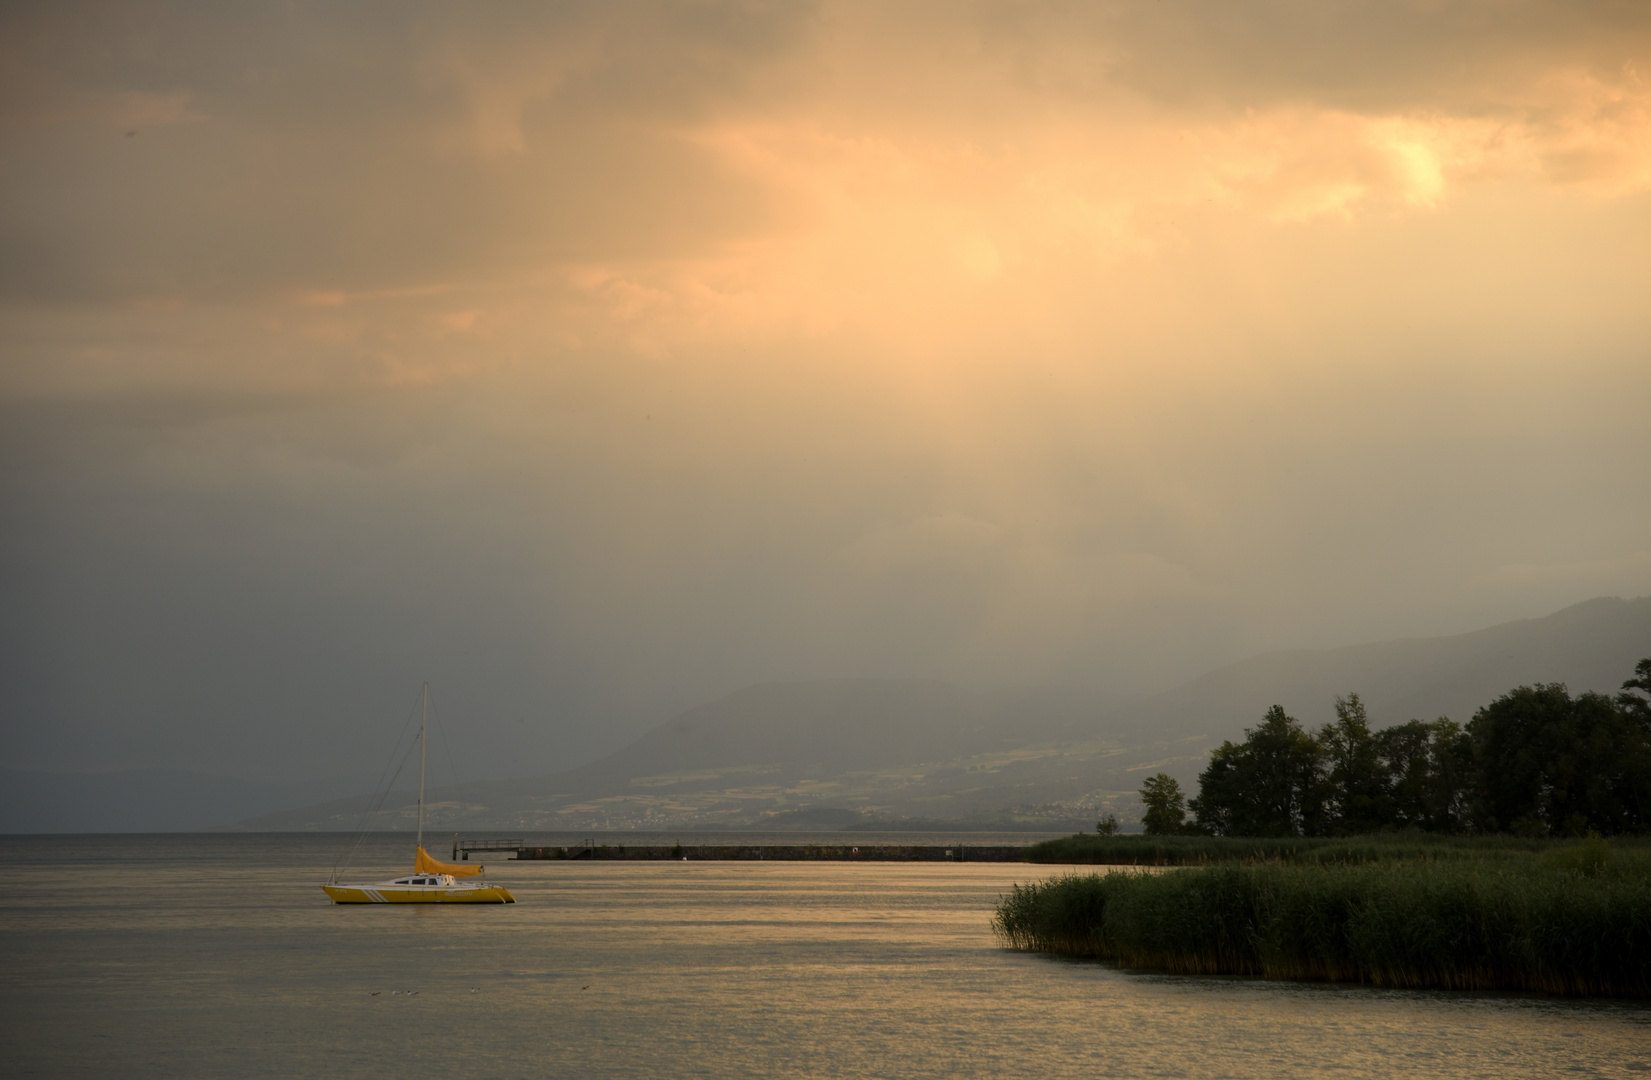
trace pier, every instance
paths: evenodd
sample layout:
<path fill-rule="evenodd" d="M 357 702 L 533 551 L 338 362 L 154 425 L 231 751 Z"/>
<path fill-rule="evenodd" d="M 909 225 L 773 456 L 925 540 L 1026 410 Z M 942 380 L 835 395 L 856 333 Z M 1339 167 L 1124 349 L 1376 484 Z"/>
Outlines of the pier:
<path fill-rule="evenodd" d="M 592 840 L 569 846 L 530 846 L 519 840 L 454 841 L 454 859 L 470 860 L 472 853 L 511 853 L 515 861 L 576 860 L 686 861 L 769 861 L 962 862 L 1024 862 L 1025 845 L 927 844 L 718 844 L 714 843 L 670 844 L 599 844 Z"/>
<path fill-rule="evenodd" d="M 468 862 L 472 852 L 484 853 L 509 852 L 519 859 L 519 852 L 526 842 L 519 838 L 459 841 L 458 835 L 454 835 L 452 859 L 457 860 L 462 858 Z"/>

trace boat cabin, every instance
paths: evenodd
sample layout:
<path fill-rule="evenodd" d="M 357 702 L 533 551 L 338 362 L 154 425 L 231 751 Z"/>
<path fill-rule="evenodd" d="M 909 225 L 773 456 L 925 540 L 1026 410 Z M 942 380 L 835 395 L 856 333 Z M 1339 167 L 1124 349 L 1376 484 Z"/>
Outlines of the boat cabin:
<path fill-rule="evenodd" d="M 451 875 L 442 874 L 438 875 L 415 875 L 395 880 L 392 884 L 404 885 L 446 886 L 450 887 L 455 884 L 455 880 Z"/>

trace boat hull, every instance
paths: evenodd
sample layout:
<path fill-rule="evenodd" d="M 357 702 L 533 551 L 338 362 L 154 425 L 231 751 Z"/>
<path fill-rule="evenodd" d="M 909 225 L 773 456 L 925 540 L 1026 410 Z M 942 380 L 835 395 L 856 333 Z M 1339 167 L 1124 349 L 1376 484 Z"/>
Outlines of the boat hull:
<path fill-rule="evenodd" d="M 503 886 L 408 886 L 391 884 L 387 885 L 322 885 L 323 890 L 336 904 L 457 903 L 515 903 L 515 897 Z"/>

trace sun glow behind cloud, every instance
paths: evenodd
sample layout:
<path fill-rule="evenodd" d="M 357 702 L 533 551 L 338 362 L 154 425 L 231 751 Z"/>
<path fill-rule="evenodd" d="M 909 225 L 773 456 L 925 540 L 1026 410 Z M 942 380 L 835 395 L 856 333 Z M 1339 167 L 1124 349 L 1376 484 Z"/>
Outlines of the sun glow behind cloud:
<path fill-rule="evenodd" d="M 1604 592 L 1648 589 L 1642 400 L 1651 395 L 1644 252 L 1651 241 L 1651 31 L 1632 10 L 1545 5 L 1356 5 L 1328 24 L 1318 5 L 1273 4 L 1243 14 L 1169 4 L 602 5 L 507 16 L 433 8 L 234 11 L 13 9 L 6 44 L 2 391 L 19 419 L 12 447 L 45 551 L 69 537 L 147 536 L 143 550 L 220 559 L 226 596 L 257 592 L 275 578 L 387 612 L 392 568 L 448 581 L 467 628 L 496 614 L 522 671 L 504 693 L 565 699 L 568 714 L 637 716 L 762 678 L 874 672 L 976 680 L 1163 681 L 1252 648 L 1462 628 Z"/>

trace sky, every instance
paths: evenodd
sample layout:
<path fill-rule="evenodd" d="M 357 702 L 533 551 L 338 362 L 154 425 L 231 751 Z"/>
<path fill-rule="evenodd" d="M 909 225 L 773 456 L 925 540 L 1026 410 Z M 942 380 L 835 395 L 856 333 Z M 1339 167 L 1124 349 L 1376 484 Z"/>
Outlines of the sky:
<path fill-rule="evenodd" d="M 1627 2 L 954 3 L 159 4 L 15 3 L 0 9 L 0 737 L 10 767 L 76 771 L 163 766 L 260 779 L 348 776 L 374 765 L 427 678 L 463 774 L 531 775 L 579 765 L 694 705 L 758 682 L 856 676 L 935 678 L 978 689 L 1055 682 L 1118 697 L 1148 693 L 1259 651 L 1465 631 L 1599 596 L 1651 594 L 1651 6 Z"/>

